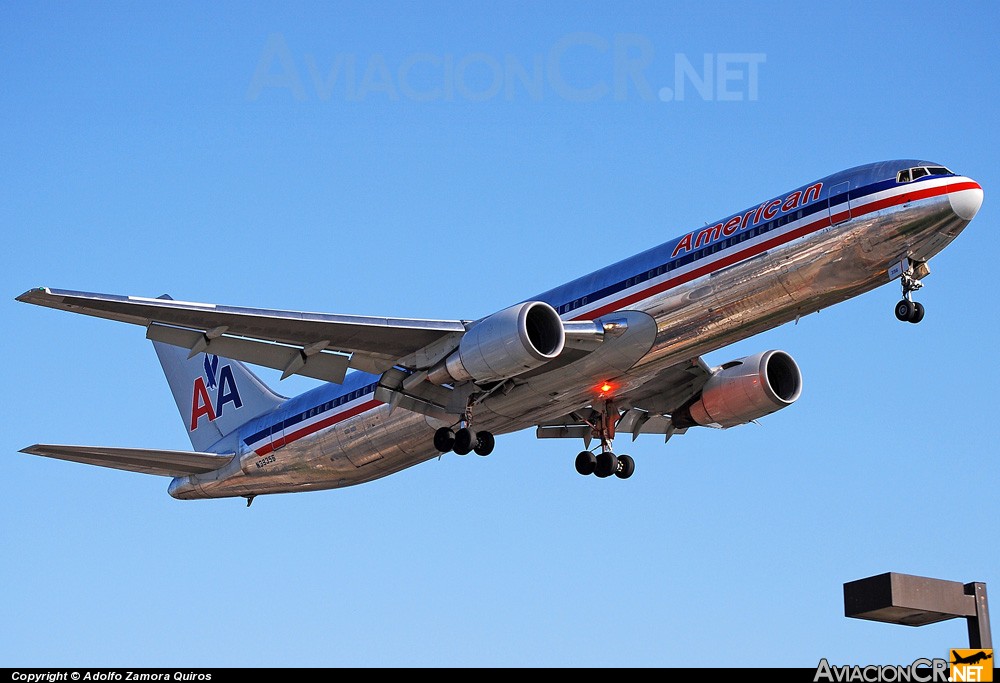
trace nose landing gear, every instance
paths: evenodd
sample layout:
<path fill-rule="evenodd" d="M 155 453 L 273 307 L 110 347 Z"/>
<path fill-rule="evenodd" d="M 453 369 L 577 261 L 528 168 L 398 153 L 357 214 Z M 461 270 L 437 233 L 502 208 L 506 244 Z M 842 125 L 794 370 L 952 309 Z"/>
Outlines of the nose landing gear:
<path fill-rule="evenodd" d="M 908 299 L 903 299 L 895 306 L 895 314 L 898 320 L 913 323 L 919 323 L 924 317 L 925 310 L 922 304 Z"/>
<path fill-rule="evenodd" d="M 930 273 L 926 263 L 914 264 L 905 259 L 906 268 L 902 270 L 900 277 L 902 286 L 903 298 L 895 305 L 895 315 L 899 321 L 918 323 L 923 319 L 925 312 L 923 305 L 912 300 L 912 292 L 919 290 L 923 285 L 920 279 Z"/>

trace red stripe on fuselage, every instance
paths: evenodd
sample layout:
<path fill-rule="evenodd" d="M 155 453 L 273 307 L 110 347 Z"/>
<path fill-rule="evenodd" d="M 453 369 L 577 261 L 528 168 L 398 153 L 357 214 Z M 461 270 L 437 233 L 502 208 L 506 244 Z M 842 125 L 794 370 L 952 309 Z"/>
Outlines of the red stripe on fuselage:
<path fill-rule="evenodd" d="M 289 434 L 285 434 L 282 438 L 264 445 L 254 451 L 259 455 L 264 455 L 323 429 L 383 404 L 383 402 L 372 399 L 368 401 L 343 412 L 329 417 L 302 428 Z"/>
<path fill-rule="evenodd" d="M 661 293 L 675 287 L 757 255 L 763 252 L 830 226 L 833 223 L 828 215 L 808 224 L 707 264 L 643 290 L 629 295 L 618 300 L 572 318 L 572 320 L 591 320 L 623 308 Z M 851 210 L 851 219 L 863 216 L 879 210 L 913 201 L 970 189 L 981 189 L 981 186 L 973 181 L 968 181 L 911 191 L 869 203 Z M 837 222 L 846 218 L 846 211 L 833 215 Z"/>

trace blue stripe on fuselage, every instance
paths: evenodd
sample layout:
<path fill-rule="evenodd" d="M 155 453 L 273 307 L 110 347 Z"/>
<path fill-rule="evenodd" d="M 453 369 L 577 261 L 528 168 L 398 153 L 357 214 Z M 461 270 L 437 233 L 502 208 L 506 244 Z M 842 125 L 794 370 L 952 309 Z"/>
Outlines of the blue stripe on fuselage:
<path fill-rule="evenodd" d="M 286 402 L 276 411 L 251 421 L 244 428 L 248 433 L 241 441 L 248 446 L 268 438 L 273 434 L 291 430 L 301 423 L 318 416 L 329 416 L 337 413 L 341 407 L 359 398 L 373 394 L 380 376 L 353 370 L 346 376 L 343 385 L 326 383 L 291 399 Z"/>

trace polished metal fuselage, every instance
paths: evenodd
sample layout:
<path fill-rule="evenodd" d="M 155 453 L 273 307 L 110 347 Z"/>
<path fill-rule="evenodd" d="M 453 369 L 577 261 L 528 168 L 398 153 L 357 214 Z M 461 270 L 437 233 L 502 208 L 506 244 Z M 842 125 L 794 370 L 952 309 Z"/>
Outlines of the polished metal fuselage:
<path fill-rule="evenodd" d="M 574 362 L 516 379 L 513 387 L 489 397 L 476 407 L 476 427 L 499 435 L 524 429 L 593 404 L 596 384 L 613 381 L 619 407 L 656 395 L 656 373 L 889 283 L 888 267 L 904 258 L 923 263 L 950 243 L 969 222 L 954 210 L 948 194 L 915 200 L 841 219 L 801 237 L 633 303 L 604 317 L 628 319 L 628 332 L 621 338 Z M 212 473 L 174 479 L 169 493 L 178 498 L 239 496 L 336 488 L 370 481 L 440 456 L 430 438 L 439 422 L 414 412 L 381 404 L 272 452 L 267 464 L 253 451 L 240 452 L 225 468 Z M 563 313 L 564 320 L 586 317 L 586 310 Z"/>

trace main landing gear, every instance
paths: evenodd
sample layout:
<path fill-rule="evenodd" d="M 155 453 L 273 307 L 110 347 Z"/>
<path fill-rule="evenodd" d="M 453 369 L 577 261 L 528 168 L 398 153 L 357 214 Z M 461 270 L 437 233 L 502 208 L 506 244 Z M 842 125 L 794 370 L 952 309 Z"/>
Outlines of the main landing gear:
<path fill-rule="evenodd" d="M 593 474 L 600 478 L 606 478 L 613 475 L 621 479 L 628 479 L 635 472 L 635 461 L 630 455 L 614 455 L 613 450 L 613 441 L 615 430 L 615 425 L 619 416 L 611 400 L 607 400 L 595 424 L 591 423 L 593 435 L 600 439 L 601 452 L 596 455 L 587 449 L 579 453 L 575 461 L 575 466 L 578 473 L 585 476 Z"/>
<path fill-rule="evenodd" d="M 487 456 L 494 450 L 495 439 L 492 433 L 484 430 L 475 432 L 471 429 L 472 421 L 471 405 L 462 420 L 457 424 L 460 428 L 456 431 L 449 427 L 442 427 L 435 431 L 433 442 L 435 448 L 442 453 L 452 451 L 459 455 L 466 455 L 472 451 L 481 456 Z"/>
<path fill-rule="evenodd" d="M 627 479 L 634 473 L 635 467 L 634 459 L 628 455 L 616 455 L 610 451 L 603 451 L 597 455 L 589 451 L 583 451 L 578 454 L 575 462 L 575 466 L 578 473 L 585 476 L 593 474 L 600 478 L 606 478 L 614 475 L 622 479 Z"/>
<path fill-rule="evenodd" d="M 903 294 L 903 299 L 898 302 L 895 307 L 895 314 L 898 320 L 913 323 L 918 323 L 923 319 L 925 312 L 923 305 L 918 302 L 912 301 L 911 293 L 923 287 L 922 282 L 917 277 L 914 267 L 910 267 L 902 273 L 901 278 Z"/>
<path fill-rule="evenodd" d="M 436 430 L 433 443 L 436 449 L 443 453 L 452 451 L 459 455 L 466 455 L 472 451 L 481 456 L 487 456 L 494 450 L 495 440 L 491 432 L 485 431 L 474 432 L 467 426 L 463 426 L 456 431 L 448 427 L 442 427 Z M 458 424 L 464 424 L 464 420 Z"/>

